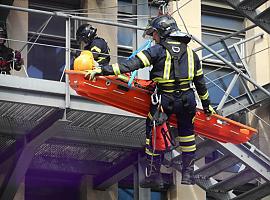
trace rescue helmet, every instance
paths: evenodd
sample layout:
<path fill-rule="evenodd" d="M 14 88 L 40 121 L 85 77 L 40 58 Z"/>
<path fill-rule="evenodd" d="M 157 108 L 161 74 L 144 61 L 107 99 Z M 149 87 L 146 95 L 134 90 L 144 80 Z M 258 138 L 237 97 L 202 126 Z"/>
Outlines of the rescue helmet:
<path fill-rule="evenodd" d="M 85 41 L 83 42 L 88 43 L 90 42 L 94 39 L 97 34 L 96 35 L 97 30 L 96 28 L 89 24 L 82 24 L 77 30 L 76 35 L 76 39 L 78 42 Z"/>
<path fill-rule="evenodd" d="M 92 70 L 94 66 L 94 58 L 92 52 L 88 51 L 89 50 L 85 50 L 80 53 L 80 57 L 79 55 L 74 61 L 74 70 L 81 71 L 88 70 Z"/>
<path fill-rule="evenodd" d="M 144 36 L 148 35 L 149 36 L 153 36 L 153 32 L 156 31 L 157 31 L 158 35 L 162 38 L 164 38 L 168 36 L 173 32 L 179 30 L 177 26 L 176 22 L 174 18 L 168 15 L 162 15 L 156 17 L 150 21 L 144 32 Z"/>
<path fill-rule="evenodd" d="M 184 43 L 188 44 L 191 40 L 191 36 L 189 34 L 182 32 L 179 30 L 175 31 L 174 31 L 168 35 L 170 36 L 168 37 L 174 38 L 183 43 Z"/>
<path fill-rule="evenodd" d="M 7 32 L 5 28 L 0 26 L 0 38 L 4 38 L 4 39 L 0 39 L 1 40 L 2 40 L 4 44 L 6 40 L 5 39 L 7 39 Z"/>

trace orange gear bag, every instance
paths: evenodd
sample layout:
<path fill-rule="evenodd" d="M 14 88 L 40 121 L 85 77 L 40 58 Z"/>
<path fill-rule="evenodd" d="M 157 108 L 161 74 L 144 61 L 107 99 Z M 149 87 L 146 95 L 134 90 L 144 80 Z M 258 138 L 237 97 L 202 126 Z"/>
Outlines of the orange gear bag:
<path fill-rule="evenodd" d="M 155 127 L 156 130 L 155 131 L 153 126 L 152 131 L 152 143 L 153 149 L 157 150 L 158 151 L 165 151 L 170 150 L 171 144 L 172 139 L 166 122 L 164 122 L 164 123 L 160 125 Z M 155 142 L 155 147 L 154 145 Z M 156 136 L 156 140 L 155 138 Z"/>

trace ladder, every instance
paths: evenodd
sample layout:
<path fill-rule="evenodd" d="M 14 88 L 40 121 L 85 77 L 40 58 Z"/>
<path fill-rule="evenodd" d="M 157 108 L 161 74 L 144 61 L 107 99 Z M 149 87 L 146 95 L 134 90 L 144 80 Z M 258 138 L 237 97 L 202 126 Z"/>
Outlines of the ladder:
<path fill-rule="evenodd" d="M 240 145 L 235 145 L 228 143 L 222 143 L 200 137 L 201 138 L 197 138 L 197 148 L 195 165 L 195 172 L 196 184 L 206 191 L 208 196 L 212 197 L 217 200 L 228 200 L 232 199 L 234 200 L 247 199 L 254 200 L 262 198 L 270 194 L 270 159 L 262 152 L 253 145 L 249 143 L 247 143 Z M 165 163 L 171 163 L 171 167 L 181 172 L 181 154 L 173 150 L 173 157 L 165 156 Z M 252 183 L 253 187 L 252 190 L 245 191 L 237 195 L 237 188 L 248 183 Z M 218 157 L 210 162 L 202 162 L 202 159 L 214 152 L 218 152 Z"/>
<path fill-rule="evenodd" d="M 247 18 L 260 27 L 268 33 L 270 33 L 270 1 L 268 0 L 223 0 L 226 2 L 233 8 Z M 263 3 L 264 4 L 269 6 L 264 6 L 267 8 L 262 8 Z M 261 6 L 261 9 L 258 8 Z"/>
<path fill-rule="evenodd" d="M 199 137 L 197 139 L 196 165 L 195 170 L 196 184 L 207 192 L 207 196 L 217 200 L 253 200 L 260 199 L 270 194 L 270 158 L 251 143 L 236 145 L 228 143 L 223 143 Z M 231 47 L 226 46 L 224 40 L 220 40 L 224 48 L 220 51 L 225 51 L 230 59 L 229 61 L 219 55 L 220 52 L 214 52 L 208 45 L 204 44 L 197 39 L 193 38 L 206 49 L 221 60 L 228 66 L 232 68 L 234 72 L 234 76 L 228 88 L 224 90 L 224 96 L 216 108 L 218 112 L 224 116 L 229 116 L 240 111 L 250 111 L 262 103 L 269 100 L 270 83 L 262 87 L 258 85 L 251 77 L 244 59 L 241 59 L 241 67 L 238 66 L 230 53 L 229 48 L 233 48 L 240 58 L 241 58 L 239 44 L 235 44 Z M 268 8 L 260 13 L 256 9 L 262 4 L 267 2 L 267 0 L 258 0 L 254 1 L 248 0 L 228 0 L 227 2 L 238 11 L 253 21 L 254 23 L 270 33 L 270 9 Z M 181 171 L 181 154 L 175 151 L 170 155 L 165 156 L 164 166 L 170 166 L 178 171 Z M 245 92 L 244 94 L 231 100 L 228 98 L 238 78 L 244 86 Z M 205 159 L 214 153 L 218 156 L 207 163 Z M 239 187 L 246 185 L 251 185 L 251 187 L 240 192 Z M 252 84 L 252 88 L 247 85 L 248 82 Z M 260 35 L 252 37 L 251 39 L 261 36 Z"/>

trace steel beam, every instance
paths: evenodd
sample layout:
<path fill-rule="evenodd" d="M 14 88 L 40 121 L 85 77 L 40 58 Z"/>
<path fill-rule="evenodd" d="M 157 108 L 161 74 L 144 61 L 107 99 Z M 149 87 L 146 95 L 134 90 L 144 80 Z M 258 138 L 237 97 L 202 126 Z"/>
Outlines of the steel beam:
<path fill-rule="evenodd" d="M 136 142 L 133 143 L 129 141 L 128 142 L 129 138 L 127 136 L 125 140 L 128 141 L 125 143 L 124 139 L 120 140 L 117 140 L 117 138 L 114 138 L 120 133 L 116 132 L 108 131 L 105 134 L 102 129 L 91 130 L 83 129 L 84 131 L 80 130 L 81 134 L 78 134 L 79 130 L 73 130 L 75 131 L 70 130 L 66 133 L 61 133 L 58 135 L 52 138 L 52 144 L 54 140 L 61 141 L 69 143 L 85 144 L 104 145 L 108 145 L 112 147 L 119 147 L 129 149 L 134 149 L 141 148 L 143 144 Z M 109 136 L 106 134 L 109 132 Z M 88 133 L 89 134 L 85 134 L 83 133 Z"/>
<path fill-rule="evenodd" d="M 232 156 L 221 156 L 223 157 L 216 159 L 218 160 L 213 161 L 210 163 L 206 164 L 202 167 L 195 171 L 195 174 L 201 176 L 209 178 L 217 174 L 234 165 L 238 163 L 239 163 L 239 159 L 236 158 Z"/>
<path fill-rule="evenodd" d="M 97 175 L 93 178 L 93 185 L 95 189 L 99 189 L 103 190 L 107 188 L 116 183 L 122 179 L 133 173 L 135 166 L 134 166 L 138 161 L 138 156 L 139 152 L 137 151 L 131 153 L 126 155 L 126 157 L 118 162 L 112 167 L 104 171 Z"/>
<path fill-rule="evenodd" d="M 264 197 L 268 196 L 270 193 L 270 183 L 268 182 L 265 183 L 253 189 L 238 196 L 232 199 L 233 200 L 258 200 L 263 198 Z"/>
<path fill-rule="evenodd" d="M 145 28 L 140 27 L 132 25 L 121 23 L 114 22 L 101 20 L 94 19 L 86 17 L 77 16 L 65 13 L 60 11 L 54 12 L 32 9 L 21 7 L 12 6 L 0 4 L 0 8 L 15 10 L 25 12 L 29 12 L 42 14 L 46 15 L 55 16 L 66 18 L 75 19 L 85 21 L 93 22 L 95 23 L 109 25 L 135 29 L 141 30 L 145 30 Z"/>
<path fill-rule="evenodd" d="M 270 161 L 266 160 L 262 160 L 262 158 L 260 158 L 260 156 L 253 153 L 247 148 L 243 145 L 236 145 L 229 143 L 225 143 L 217 142 L 229 152 L 236 157 L 245 165 L 250 167 L 255 172 L 259 175 L 265 180 L 270 181 L 270 170 L 269 172 L 270 165 Z"/>
<path fill-rule="evenodd" d="M 22 136 L 18 138 L 17 138 L 15 142 L 9 146 L 2 152 L 1 151 L 0 158 L 0 164 L 4 162 L 9 158 L 12 156 L 21 149 L 22 149 L 25 143 L 25 138 L 26 137 Z"/>
<path fill-rule="evenodd" d="M 29 78 L 13 76 L 9 76 L 0 74 L 0 100 L 4 101 L 22 103 L 38 105 L 60 108 L 65 108 L 66 106 L 65 95 L 66 87 L 65 83 L 61 82 L 45 80 L 41 79 Z M 120 115 L 127 116 L 138 117 L 142 118 L 142 117 L 126 111 L 121 110 L 117 108 L 92 101 L 76 94 L 75 90 L 71 90 L 70 93 L 71 94 L 70 101 L 70 109 L 88 111 L 99 112 L 103 113 Z"/>
<path fill-rule="evenodd" d="M 246 17 L 253 22 L 259 26 L 267 32 L 270 33 L 270 28 L 269 23 L 264 22 L 260 20 L 256 19 L 257 14 L 256 10 L 242 9 L 238 7 L 242 1 L 240 0 L 228 0 L 224 1 L 226 2 L 233 8 L 241 14 Z"/>
<path fill-rule="evenodd" d="M 55 172 L 62 172 L 75 174 L 82 175 L 95 175 L 101 171 L 104 171 L 112 166 L 112 164 L 108 162 L 91 160 L 78 160 L 65 158 L 41 156 L 35 156 L 30 165 L 29 170 L 41 170 Z"/>
<path fill-rule="evenodd" d="M 50 138 L 58 132 L 62 131 L 65 125 L 66 125 L 66 121 L 57 121 L 62 118 L 64 110 L 58 109 L 46 119 L 41 123 L 34 128 L 28 135 L 27 139 L 29 142 L 25 145 L 19 158 L 14 167 L 10 171 L 7 175 L 4 181 L 4 185 L 2 188 L 0 195 L 1 199 L 13 199 L 20 184 L 34 156 L 35 151 L 37 147 L 38 147 L 48 139 Z"/>
<path fill-rule="evenodd" d="M 263 104 L 264 101 L 269 101 L 269 96 L 259 89 L 256 89 L 250 92 L 255 101 L 255 103 L 251 103 L 250 100 L 250 98 L 246 95 L 248 94 L 242 95 L 240 96 L 235 98 L 236 100 L 233 99 L 225 103 L 222 109 L 220 109 L 220 114 L 221 112 L 222 116 L 228 116 L 235 113 L 245 110 L 248 108 L 250 109 L 255 108 L 261 104 Z M 270 84 L 268 84 L 263 86 L 264 89 L 270 92 Z M 237 103 L 236 101 L 237 99 Z"/>
<path fill-rule="evenodd" d="M 221 181 L 214 185 L 208 188 L 208 190 L 213 191 L 227 192 L 231 190 L 232 190 L 238 186 L 242 185 L 257 178 L 259 176 L 251 169 L 246 169 L 239 172 L 226 179 Z"/>
<path fill-rule="evenodd" d="M 139 195 L 138 200 L 151 200 L 151 189 L 149 188 L 143 188 L 139 186 L 139 192 L 138 190 Z M 145 168 L 142 163 L 142 162 L 138 162 L 137 167 L 138 165 L 138 176 L 139 184 L 144 178 L 145 180 Z M 140 157 L 138 157 L 140 161 L 141 161 L 142 158 Z"/>

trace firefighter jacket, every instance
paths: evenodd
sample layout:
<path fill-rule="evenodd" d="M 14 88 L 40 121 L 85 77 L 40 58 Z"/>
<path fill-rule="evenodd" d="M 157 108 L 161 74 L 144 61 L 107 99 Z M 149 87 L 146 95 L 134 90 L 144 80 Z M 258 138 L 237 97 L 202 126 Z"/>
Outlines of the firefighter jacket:
<path fill-rule="evenodd" d="M 3 73 L 10 74 L 10 72 L 13 66 L 13 60 L 14 56 L 13 52 L 15 52 L 10 48 L 9 48 L 2 44 L 1 46 L 0 44 L 0 72 Z M 14 69 L 18 71 L 21 69 L 21 64 L 17 59 L 14 64 Z M 15 57 L 16 59 L 16 54 Z M 20 59 L 21 61 L 21 58 Z"/>
<path fill-rule="evenodd" d="M 164 92 L 173 92 L 177 90 L 181 90 L 183 91 L 191 89 L 191 83 L 194 83 L 199 96 L 202 101 L 203 106 L 206 107 L 210 104 L 208 91 L 206 87 L 202 67 L 198 57 L 196 53 L 187 46 L 187 44 L 172 40 L 166 40 L 149 48 L 138 53 L 135 57 L 125 61 L 120 64 L 115 64 L 102 67 L 102 75 L 111 75 L 113 74 L 117 75 L 135 70 L 146 67 L 153 66 L 150 73 L 150 79 L 156 82 L 159 89 Z"/>
<path fill-rule="evenodd" d="M 88 50 L 92 52 L 94 57 L 94 60 L 100 65 L 108 65 L 110 61 L 110 56 L 109 54 L 110 50 L 107 43 L 103 38 L 95 37 L 91 42 L 84 47 L 84 50 Z"/>

